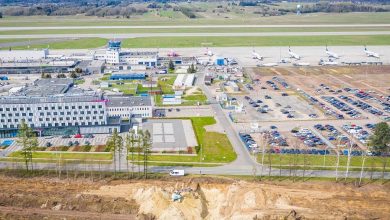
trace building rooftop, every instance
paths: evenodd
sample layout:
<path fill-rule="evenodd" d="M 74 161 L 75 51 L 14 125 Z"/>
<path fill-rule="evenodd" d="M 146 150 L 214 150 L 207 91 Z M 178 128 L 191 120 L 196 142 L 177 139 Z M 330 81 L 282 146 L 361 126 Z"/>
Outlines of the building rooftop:
<path fill-rule="evenodd" d="M 85 90 L 75 87 L 72 79 L 56 78 L 50 79 L 42 79 L 36 80 L 33 84 L 25 86 L 18 91 L 13 94 L 9 96 L 0 96 L 0 104 L 26 104 L 41 103 L 62 102 L 66 103 L 75 102 L 103 101 L 104 101 L 101 93 L 96 92 L 92 90 Z"/>
<path fill-rule="evenodd" d="M 108 100 L 107 103 L 107 107 L 122 107 L 141 106 L 152 106 L 151 99 L 149 96 L 108 96 L 105 98 Z"/>

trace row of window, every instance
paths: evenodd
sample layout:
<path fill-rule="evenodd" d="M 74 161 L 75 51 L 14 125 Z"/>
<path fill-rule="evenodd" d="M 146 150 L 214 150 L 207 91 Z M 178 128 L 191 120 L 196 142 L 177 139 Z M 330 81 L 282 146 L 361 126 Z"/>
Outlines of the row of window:
<path fill-rule="evenodd" d="M 72 121 L 81 120 L 96 120 L 98 119 L 103 120 L 103 116 L 98 116 L 100 117 L 94 116 L 91 117 L 89 116 L 84 117 L 86 118 L 82 117 L 68 117 L 62 118 L 64 117 L 54 118 L 39 118 L 39 120 L 40 122 L 45 121 L 67 121 L 74 120 Z M 1 118 L 0 121 L 2 123 L 8 122 L 9 123 L 18 123 L 22 121 L 22 119 L 7 119 Z M 28 122 L 32 122 L 32 118 L 28 118 L 27 120 Z"/>
<path fill-rule="evenodd" d="M 105 123 L 103 122 L 80 122 L 82 123 L 77 122 L 71 123 L 73 122 L 66 122 L 68 123 L 63 122 L 61 123 L 42 123 L 41 122 L 40 127 L 50 127 L 67 126 L 84 126 L 101 125 L 105 125 Z M 18 125 L 13 125 L 15 124 L 8 125 L 10 126 L 4 124 L 0 124 L 0 128 L 16 128 L 20 126 Z M 35 127 L 34 124 L 30 124 L 30 127 L 33 128 Z"/>
<path fill-rule="evenodd" d="M 32 116 L 35 114 L 31 113 L 27 113 L 9 113 L 7 114 L 1 114 L 2 117 L 7 117 L 5 116 L 12 117 L 18 117 L 22 116 L 23 117 L 29 115 L 27 116 Z M 84 115 L 84 114 L 91 115 L 92 113 L 96 115 L 97 114 L 100 112 L 96 111 L 92 111 L 74 111 L 73 114 L 71 113 L 73 112 L 66 112 L 66 115 L 77 115 L 79 114 Z M 40 111 L 39 116 L 49 116 L 53 115 L 55 116 L 60 115 L 64 116 L 65 114 L 65 112 L 46 112 L 46 115 L 45 112 L 41 112 Z M 104 114 L 104 111 L 102 110 L 101 109 L 100 114 Z"/>
<path fill-rule="evenodd" d="M 112 111 L 129 111 L 144 110 L 149 110 L 149 108 L 147 107 L 136 107 L 132 108 L 128 109 L 130 108 L 110 108 L 107 110 Z"/>
<path fill-rule="evenodd" d="M 84 106 L 53 106 L 49 107 L 49 106 L 42 107 L 40 106 L 35 109 L 39 111 L 42 110 L 50 110 L 48 109 L 55 110 L 59 110 L 66 109 L 64 110 L 73 109 L 91 109 L 89 108 L 94 109 L 99 108 L 97 109 L 101 109 L 104 107 L 101 105 L 96 105 L 98 106 L 92 105 L 93 106 L 86 105 Z M 0 107 L 0 112 L 6 111 L 8 112 L 12 110 L 13 111 L 31 111 L 31 107 L 18 107 L 8 108 Z"/>

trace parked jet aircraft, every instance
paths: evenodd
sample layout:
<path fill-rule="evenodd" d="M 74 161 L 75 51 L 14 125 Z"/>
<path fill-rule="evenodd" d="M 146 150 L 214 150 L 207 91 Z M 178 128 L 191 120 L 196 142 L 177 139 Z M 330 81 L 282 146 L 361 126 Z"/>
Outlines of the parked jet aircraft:
<path fill-rule="evenodd" d="M 206 48 L 206 51 L 204 55 L 211 56 L 215 55 L 214 54 L 209 48 Z"/>
<path fill-rule="evenodd" d="M 290 56 L 290 58 L 294 58 L 294 59 L 298 60 L 302 59 L 300 58 L 302 57 L 297 54 L 293 52 L 292 51 L 290 47 L 289 48 L 288 52 Z"/>
<path fill-rule="evenodd" d="M 254 49 L 252 52 L 252 58 L 254 59 L 263 60 L 263 57 L 258 54 Z"/>
<path fill-rule="evenodd" d="M 368 57 L 380 58 L 379 54 L 376 53 L 368 50 L 366 46 L 364 47 L 364 51 Z"/>
<path fill-rule="evenodd" d="M 166 55 L 169 57 L 174 57 L 181 56 L 173 50 L 172 50 Z"/>
<path fill-rule="evenodd" d="M 326 45 L 326 51 L 325 51 L 328 56 L 328 57 L 338 59 L 341 57 L 339 55 L 329 50 L 328 49 Z"/>

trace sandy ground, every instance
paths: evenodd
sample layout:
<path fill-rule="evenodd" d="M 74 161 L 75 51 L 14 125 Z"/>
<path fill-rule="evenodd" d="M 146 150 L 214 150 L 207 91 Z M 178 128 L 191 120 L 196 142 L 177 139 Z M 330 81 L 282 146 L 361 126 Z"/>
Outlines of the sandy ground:
<path fill-rule="evenodd" d="M 29 178 L 12 177 L 0 175 L 0 219 L 150 219 L 300 219 L 355 219 L 390 219 L 390 213 L 390 184 L 371 183 L 360 188 L 347 184 L 321 181 L 293 182 L 288 180 L 271 182 L 261 182 L 246 181 L 229 178 L 195 177 L 182 177 L 176 178 L 164 177 L 159 180 L 113 180 L 105 179 L 92 181 L 88 174 L 86 178 L 73 178 L 73 174 L 68 178 L 63 174 L 62 179 L 41 177 Z M 178 202 L 171 201 L 171 196 L 173 191 L 181 191 L 182 200 Z"/>
<path fill-rule="evenodd" d="M 390 218 L 389 196 L 389 188 L 378 185 L 372 185 L 361 188 L 356 188 L 346 185 L 321 182 L 313 183 L 258 183 L 242 181 L 224 180 L 216 180 L 201 178 L 193 179 L 187 178 L 176 181 L 163 182 L 159 181 L 139 182 L 128 184 L 122 184 L 114 186 L 103 186 L 99 189 L 85 192 L 89 195 L 111 196 L 135 200 L 140 206 L 139 213 L 151 213 L 159 219 L 275 219 L 286 218 L 290 212 L 296 212 L 295 217 L 290 216 L 292 220 L 298 217 L 305 219 L 371 219 L 375 218 L 386 219 Z M 182 190 L 183 199 L 179 202 L 171 202 L 171 194 L 177 190 Z"/>

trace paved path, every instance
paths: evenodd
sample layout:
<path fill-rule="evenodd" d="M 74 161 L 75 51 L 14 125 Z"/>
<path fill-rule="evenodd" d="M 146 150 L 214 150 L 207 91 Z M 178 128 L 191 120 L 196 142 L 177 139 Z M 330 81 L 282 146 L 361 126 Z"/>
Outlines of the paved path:
<path fill-rule="evenodd" d="M 138 33 L 116 34 L 115 33 L 109 34 L 100 33 L 92 34 L 79 34 L 75 33 L 69 34 L 31 34 L 9 35 L 0 35 L 0 39 L 19 38 L 94 38 L 98 37 L 112 39 L 110 38 L 122 39 L 126 38 L 149 37 L 181 37 L 204 36 L 227 37 L 227 36 L 232 37 L 258 36 L 329 36 L 352 35 L 389 35 L 390 31 L 358 31 L 356 32 L 267 32 L 237 33 L 189 33 Z"/>

